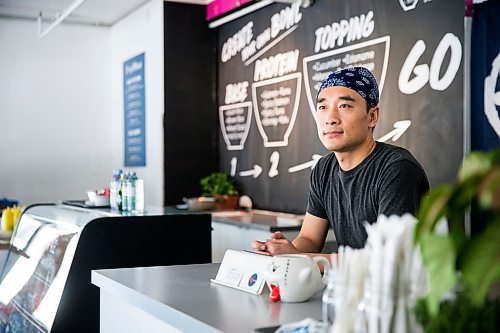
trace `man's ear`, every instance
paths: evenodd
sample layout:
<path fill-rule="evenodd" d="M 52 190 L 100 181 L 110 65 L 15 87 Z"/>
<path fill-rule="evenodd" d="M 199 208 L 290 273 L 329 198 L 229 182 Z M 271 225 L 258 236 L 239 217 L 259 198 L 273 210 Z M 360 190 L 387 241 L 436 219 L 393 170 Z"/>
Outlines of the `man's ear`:
<path fill-rule="evenodd" d="M 379 115 L 379 107 L 377 106 L 370 108 L 368 112 L 369 114 L 369 127 L 374 129 L 378 121 Z"/>

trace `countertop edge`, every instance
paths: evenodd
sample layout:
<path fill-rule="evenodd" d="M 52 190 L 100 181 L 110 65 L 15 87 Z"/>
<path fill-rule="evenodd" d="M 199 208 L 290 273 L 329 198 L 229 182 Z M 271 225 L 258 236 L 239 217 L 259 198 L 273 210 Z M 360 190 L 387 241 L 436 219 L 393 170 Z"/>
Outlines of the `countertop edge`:
<path fill-rule="evenodd" d="M 252 229 L 256 229 L 268 231 L 295 231 L 301 229 L 301 225 L 293 226 L 271 226 L 263 224 L 255 223 L 243 223 L 239 221 L 224 217 L 216 217 L 212 216 L 212 222 L 220 223 L 225 224 L 232 225 L 244 228 Z"/>
<path fill-rule="evenodd" d="M 91 283 L 108 293 L 146 312 L 168 324 L 186 332 L 206 332 L 220 333 L 222 332 L 209 325 L 180 311 L 165 304 L 149 297 L 138 291 L 124 285 L 102 274 L 108 270 L 92 270 L 91 275 Z"/>

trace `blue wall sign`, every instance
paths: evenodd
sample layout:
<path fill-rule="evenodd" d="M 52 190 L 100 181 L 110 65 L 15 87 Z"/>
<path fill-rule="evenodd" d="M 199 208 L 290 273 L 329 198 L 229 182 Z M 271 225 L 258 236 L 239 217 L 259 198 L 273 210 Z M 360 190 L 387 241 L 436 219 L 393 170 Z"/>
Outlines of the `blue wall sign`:
<path fill-rule="evenodd" d="M 125 157 L 124 166 L 146 166 L 146 153 L 145 130 L 145 78 L 144 74 L 145 62 L 145 54 L 142 53 L 124 62 L 123 68 L 124 74 L 124 131 Z"/>

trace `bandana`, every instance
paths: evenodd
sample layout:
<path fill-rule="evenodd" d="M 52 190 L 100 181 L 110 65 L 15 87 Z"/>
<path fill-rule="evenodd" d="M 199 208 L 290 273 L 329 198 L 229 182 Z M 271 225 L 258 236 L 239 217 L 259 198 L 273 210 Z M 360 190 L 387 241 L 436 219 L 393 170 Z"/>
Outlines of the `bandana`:
<path fill-rule="evenodd" d="M 373 74 L 367 69 L 363 67 L 351 67 L 332 72 L 320 86 L 318 94 L 325 88 L 336 86 L 341 86 L 349 88 L 355 91 L 365 99 L 371 107 L 378 105 L 379 101 L 379 94 L 377 82 Z"/>

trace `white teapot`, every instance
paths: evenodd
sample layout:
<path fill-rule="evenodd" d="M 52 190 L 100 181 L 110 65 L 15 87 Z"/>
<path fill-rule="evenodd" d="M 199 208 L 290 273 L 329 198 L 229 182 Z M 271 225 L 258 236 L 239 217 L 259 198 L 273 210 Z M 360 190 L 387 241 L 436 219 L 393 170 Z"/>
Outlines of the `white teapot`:
<path fill-rule="evenodd" d="M 271 291 L 271 300 L 275 301 L 279 299 L 284 302 L 302 302 L 307 300 L 327 285 L 326 275 L 322 277 L 317 263 L 323 263 L 325 272 L 331 269 L 330 263 L 326 258 L 319 256 L 311 258 L 309 256 L 300 254 L 287 254 L 274 256 L 272 261 L 267 267 L 265 276 L 267 284 Z M 279 287 L 279 297 L 277 297 L 275 287 Z"/>

